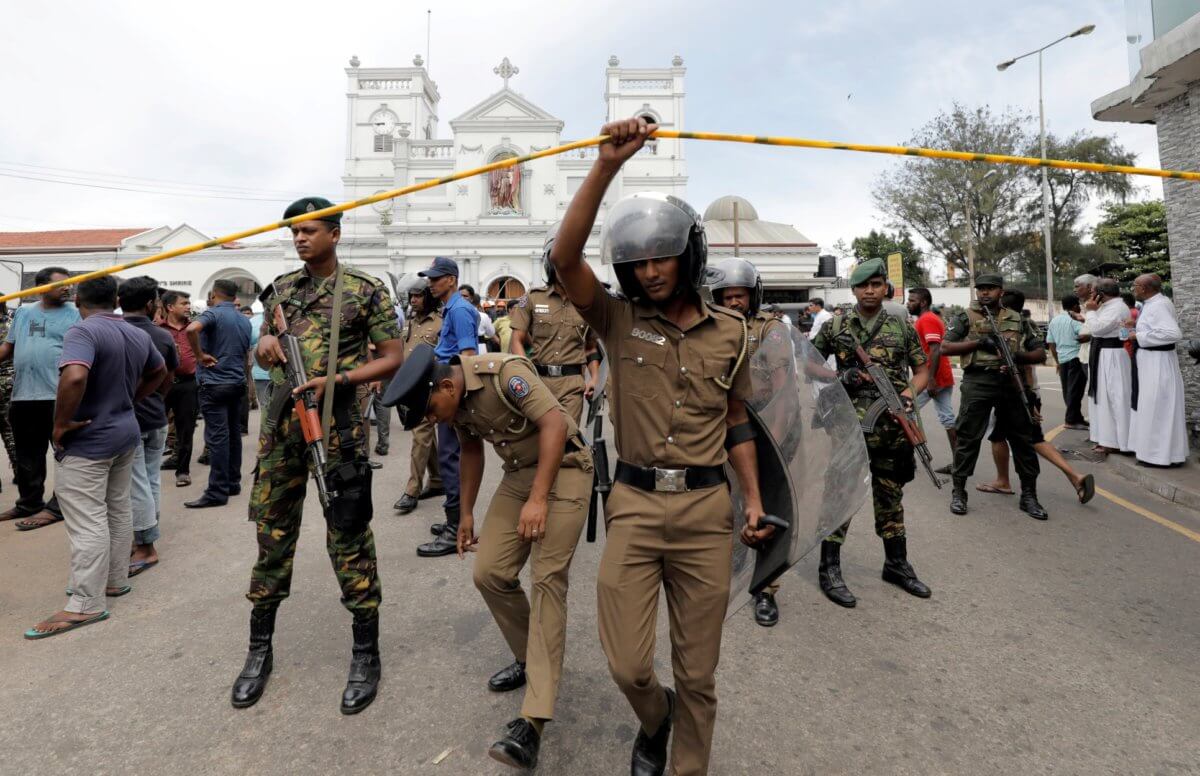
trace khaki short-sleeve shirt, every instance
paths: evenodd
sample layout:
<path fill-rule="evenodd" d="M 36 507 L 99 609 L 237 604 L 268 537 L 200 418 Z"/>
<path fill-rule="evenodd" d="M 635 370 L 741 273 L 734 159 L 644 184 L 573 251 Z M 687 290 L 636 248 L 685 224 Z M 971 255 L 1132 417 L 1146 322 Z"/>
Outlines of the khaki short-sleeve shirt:
<path fill-rule="evenodd" d="M 518 301 L 509 312 L 512 330 L 527 332 L 529 339 L 528 355 L 535 364 L 556 365 L 584 365 L 589 347 L 596 337 L 570 301 L 560 294 L 555 287 L 532 289 L 527 296 Z"/>
<path fill-rule="evenodd" d="M 427 344 L 432 347 L 436 348 L 442 326 L 442 318 L 440 313 L 435 312 L 422 316 L 415 316 L 407 321 L 402 331 L 402 338 L 404 342 L 404 355 L 406 359 L 419 344 Z"/>
<path fill-rule="evenodd" d="M 578 311 L 603 341 L 609 361 L 612 414 L 619 458 L 638 466 L 711 466 L 723 464 L 728 458 L 724 446 L 729 395 L 745 400 L 752 394 L 743 351 L 747 341 L 745 321 L 738 313 L 701 302 L 701 314 L 681 329 L 661 314 L 655 306 L 613 296 L 596 280 L 592 307 Z"/>
<path fill-rule="evenodd" d="M 537 464 L 539 448 L 537 421 L 548 412 L 562 412 L 567 423 L 568 448 L 574 448 L 563 458 L 562 467 L 590 468 L 590 454 L 581 439 L 575 421 L 567 415 L 553 395 L 536 374 L 528 360 L 520 356 L 501 354 L 482 354 L 474 356 L 462 356 L 459 361 L 464 373 L 465 397 L 452 423 L 466 436 L 491 442 L 506 471 L 515 471 Z"/>

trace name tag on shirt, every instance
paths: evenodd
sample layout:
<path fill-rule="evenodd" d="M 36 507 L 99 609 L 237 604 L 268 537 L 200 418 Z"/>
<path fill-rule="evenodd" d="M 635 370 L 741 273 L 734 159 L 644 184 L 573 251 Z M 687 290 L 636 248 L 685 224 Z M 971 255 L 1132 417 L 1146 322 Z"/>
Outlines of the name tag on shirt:
<path fill-rule="evenodd" d="M 550 309 L 549 305 L 545 304 L 535 304 L 535 314 L 550 314 Z"/>

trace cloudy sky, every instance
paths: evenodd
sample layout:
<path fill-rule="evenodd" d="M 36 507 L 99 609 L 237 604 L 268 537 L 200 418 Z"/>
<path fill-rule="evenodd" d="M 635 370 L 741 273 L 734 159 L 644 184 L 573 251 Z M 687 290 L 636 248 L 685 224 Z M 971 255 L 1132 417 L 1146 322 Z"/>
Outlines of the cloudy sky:
<path fill-rule="evenodd" d="M 152 226 L 187 222 L 214 236 L 276 218 L 292 195 L 316 192 L 340 199 L 344 148 L 345 68 L 351 54 L 369 66 L 404 66 L 426 49 L 426 8 L 433 7 L 430 67 L 442 95 L 440 136 L 449 136 L 448 120 L 500 87 L 491 69 L 506 55 L 521 69 L 512 87 L 566 122 L 565 139 L 594 135 L 603 119 L 603 70 L 610 53 L 629 66 L 666 66 L 676 52 L 684 57 L 687 71 L 687 128 L 895 144 L 953 101 L 1036 111 L 1037 65 L 1031 58 L 1001 74 L 995 64 L 1093 22 L 1095 33 L 1062 43 L 1046 55 L 1047 117 L 1051 131 L 1115 134 L 1147 166 L 1158 166 L 1154 127 L 1097 123 L 1090 117 L 1090 101 L 1128 82 L 1121 0 L 922 2 L 864 0 L 733 3 L 704 0 L 634 3 L 532 2 L 244 2 L 110 2 L 22 3 L 0 29 L 0 81 L 6 106 L 0 113 L 0 231 L 101 226 Z M 877 174 L 898 162 L 894 157 L 694 142 L 688 145 L 689 197 L 699 209 L 724 193 L 745 195 L 764 218 L 793 224 L 824 248 L 883 224 L 869 197 Z M 179 187 L 205 196 L 173 196 L 124 189 Z M 82 180 L 110 187 L 92 188 L 30 179 Z M 1158 184 L 1141 182 L 1146 196 L 1161 194 Z"/>

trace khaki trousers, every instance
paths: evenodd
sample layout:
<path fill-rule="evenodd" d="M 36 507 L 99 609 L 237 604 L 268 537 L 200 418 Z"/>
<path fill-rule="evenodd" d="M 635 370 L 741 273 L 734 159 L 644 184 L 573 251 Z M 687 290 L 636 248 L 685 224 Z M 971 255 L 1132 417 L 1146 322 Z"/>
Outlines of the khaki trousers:
<path fill-rule="evenodd" d="M 425 472 L 429 470 L 429 484 L 432 489 L 442 487 L 438 465 L 436 445 L 436 425 L 428 421 L 424 421 L 412 430 L 412 437 L 410 457 L 410 477 L 404 493 L 415 498 L 420 494 Z"/>
<path fill-rule="evenodd" d="M 605 507 L 607 534 L 597 582 L 600 639 L 614 680 L 628 699 L 646 732 L 653 734 L 663 722 L 668 710 L 665 693 L 654 672 L 655 637 L 660 584 L 665 590 L 668 608 L 674 680 L 678 699 L 671 750 L 671 773 L 686 776 L 707 773 L 717 703 L 714 673 L 718 663 L 723 622 L 729 596 L 733 526 L 732 506 L 727 485 L 682 493 L 651 493 L 616 483 Z"/>
<path fill-rule="evenodd" d="M 569 375 L 558 377 L 540 377 L 571 418 L 579 425 L 583 418 L 585 378 L 579 375 Z"/>
<path fill-rule="evenodd" d="M 568 571 L 586 519 L 593 478 L 592 469 L 561 468 L 551 491 L 545 536 L 538 542 L 523 542 L 517 534 L 520 512 L 526 501 L 537 469 L 529 466 L 516 472 L 506 472 L 492 499 L 482 528 L 474 568 L 474 583 L 482 595 L 515 658 L 526 663 L 527 683 L 521 716 L 552 720 L 563 661 L 567 609 Z M 531 565 L 531 591 L 528 599 L 517 576 L 528 558 Z"/>

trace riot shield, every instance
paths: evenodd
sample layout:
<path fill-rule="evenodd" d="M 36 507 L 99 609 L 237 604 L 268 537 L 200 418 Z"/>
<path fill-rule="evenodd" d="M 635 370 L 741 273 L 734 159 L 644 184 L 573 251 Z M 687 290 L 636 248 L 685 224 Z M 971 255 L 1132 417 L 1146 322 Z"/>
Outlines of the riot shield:
<path fill-rule="evenodd" d="M 765 512 L 783 519 L 789 525 L 757 548 L 749 548 L 738 538 L 744 525 L 744 502 L 738 481 L 727 463 L 734 507 L 734 536 L 731 584 L 727 618 L 806 555 L 859 509 L 870 492 L 870 477 L 867 453 L 857 414 L 835 373 L 802 333 L 783 323 L 769 328 L 754 356 L 747 360 L 753 390 L 747 409 L 758 434 L 755 441 L 758 460 L 760 490 Z"/>

